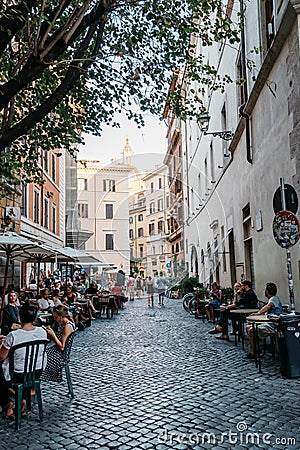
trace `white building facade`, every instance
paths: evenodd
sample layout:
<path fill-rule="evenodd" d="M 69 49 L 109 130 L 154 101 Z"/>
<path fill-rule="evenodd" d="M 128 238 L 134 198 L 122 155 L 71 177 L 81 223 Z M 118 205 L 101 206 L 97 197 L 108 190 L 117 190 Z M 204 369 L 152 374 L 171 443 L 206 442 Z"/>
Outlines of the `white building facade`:
<path fill-rule="evenodd" d="M 94 234 L 85 242 L 85 249 L 90 254 L 95 256 L 104 262 L 113 265 L 118 269 L 122 268 L 128 275 L 130 268 L 129 225 L 129 197 L 128 178 L 132 170 L 130 166 L 126 164 L 116 162 L 105 166 L 98 161 L 90 160 L 86 160 L 78 163 L 77 175 L 78 177 L 78 212 L 81 228 Z"/>
<path fill-rule="evenodd" d="M 197 48 L 218 70 L 218 74 L 229 74 L 234 82 L 226 86 L 223 94 L 219 91 L 211 92 L 206 88 L 203 100 L 211 118 L 207 135 L 203 130 L 204 123 L 186 122 L 183 145 L 185 201 L 185 218 L 186 260 L 191 274 L 198 268 L 200 281 L 206 284 L 216 281 L 226 288 L 243 279 L 251 279 L 259 297 L 263 298 L 263 289 L 266 282 L 273 281 L 278 285 L 280 298 L 287 303 L 289 297 L 285 250 L 279 247 L 274 239 L 272 226 L 274 215 L 273 203 L 274 195 L 280 184 L 280 178 L 293 187 L 300 198 L 299 179 L 300 155 L 300 65 L 299 44 L 300 40 L 299 25 L 300 1 L 291 2 L 284 0 L 260 2 L 250 0 L 246 5 L 245 27 L 241 34 L 241 42 L 235 45 L 217 44 L 210 48 L 202 48 L 200 39 Z M 299 292 L 300 243 L 291 248 L 296 302 L 300 307 Z M 229 2 L 227 11 L 233 18 L 240 5 L 236 2 Z M 233 138 L 225 141 L 224 136 L 208 134 L 214 131 L 232 132 Z M 264 49 L 259 52 L 253 52 L 254 47 Z M 243 78 L 247 81 L 239 83 Z"/>
<path fill-rule="evenodd" d="M 156 273 L 163 272 L 165 276 L 170 276 L 172 268 L 172 256 L 170 250 L 170 245 L 168 240 L 169 232 L 169 224 L 170 220 L 169 215 L 170 198 L 168 180 L 168 169 L 166 165 L 162 164 L 143 177 L 144 186 L 146 194 L 146 223 L 147 237 L 146 241 L 147 245 L 147 274 L 152 276 Z"/>
<path fill-rule="evenodd" d="M 168 173 L 167 166 L 162 164 L 145 174 L 137 172 L 130 180 L 130 188 L 129 223 L 129 232 L 131 252 L 131 261 L 132 271 L 138 273 L 143 276 L 153 276 L 157 273 L 163 272 L 164 276 L 170 276 L 172 272 L 172 257 L 168 240 L 169 234 L 169 200 Z"/>

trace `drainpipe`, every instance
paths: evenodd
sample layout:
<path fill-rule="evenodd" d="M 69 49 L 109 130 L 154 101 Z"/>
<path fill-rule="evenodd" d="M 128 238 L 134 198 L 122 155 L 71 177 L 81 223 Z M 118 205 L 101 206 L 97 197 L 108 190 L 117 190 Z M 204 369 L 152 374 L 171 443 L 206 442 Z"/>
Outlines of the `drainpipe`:
<path fill-rule="evenodd" d="M 243 86 L 245 103 L 239 107 L 239 112 L 241 117 L 245 118 L 245 122 L 246 128 L 245 126 L 246 136 L 246 156 L 247 160 L 251 165 L 253 161 L 251 151 L 250 127 L 250 119 L 248 114 L 244 112 L 244 109 L 248 99 L 247 79 L 246 66 L 245 35 L 244 26 L 241 30 L 241 61 L 242 77 L 245 81 Z M 242 18 L 244 11 L 244 0 L 241 0 L 240 5 L 240 12 Z"/>
<path fill-rule="evenodd" d="M 251 151 L 250 129 L 250 120 L 249 116 L 245 111 L 244 113 L 245 102 L 244 104 L 240 106 L 239 111 L 240 116 L 244 118 L 245 118 L 245 122 L 246 142 L 246 156 L 247 160 L 251 165 L 253 162 Z"/>

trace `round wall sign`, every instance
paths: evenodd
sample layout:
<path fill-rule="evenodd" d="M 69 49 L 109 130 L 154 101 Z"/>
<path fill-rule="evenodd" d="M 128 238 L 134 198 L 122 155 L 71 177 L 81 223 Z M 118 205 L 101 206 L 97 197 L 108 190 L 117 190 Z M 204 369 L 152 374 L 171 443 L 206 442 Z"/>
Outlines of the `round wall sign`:
<path fill-rule="evenodd" d="M 299 231 L 299 223 L 297 218 L 294 214 L 289 211 L 279 211 L 275 216 L 273 220 L 273 234 L 276 241 L 279 246 L 283 248 L 288 248 L 294 245 L 298 242 L 300 236 Z"/>

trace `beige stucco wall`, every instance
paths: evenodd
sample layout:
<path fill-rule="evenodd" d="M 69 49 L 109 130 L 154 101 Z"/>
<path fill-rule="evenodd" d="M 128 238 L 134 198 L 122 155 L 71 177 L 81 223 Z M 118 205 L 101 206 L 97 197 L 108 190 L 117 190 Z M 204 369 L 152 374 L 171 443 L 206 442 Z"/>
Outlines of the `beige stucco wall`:
<path fill-rule="evenodd" d="M 258 296 L 263 297 L 263 286 L 268 281 L 273 281 L 278 285 L 281 298 L 288 302 L 288 287 L 286 263 L 286 252 L 277 245 L 272 234 L 273 208 L 273 196 L 279 185 L 279 177 L 284 177 L 286 183 L 293 185 L 299 194 L 298 178 L 299 156 L 299 140 L 296 133 L 299 122 L 299 110 L 296 105 L 300 103 L 299 86 L 299 62 L 294 63 L 299 59 L 299 31 L 296 16 L 278 56 L 268 76 L 274 95 L 265 82 L 251 113 L 251 129 L 253 164 L 247 163 L 246 152 L 245 130 L 239 140 L 230 148 L 233 152 L 230 158 L 224 158 L 223 153 L 229 145 L 218 137 L 205 136 L 201 135 L 197 147 L 190 144 L 190 133 L 194 138 L 198 132 L 195 124 L 188 124 L 188 137 L 184 145 L 188 163 L 185 167 L 185 194 L 190 195 L 191 185 L 197 190 L 199 202 L 206 204 L 198 210 L 186 207 L 185 236 L 188 241 L 189 250 L 186 259 L 190 262 L 192 245 L 197 251 L 200 262 L 202 248 L 207 255 L 207 242 L 213 242 L 213 238 L 218 234 L 218 243 L 221 239 L 220 229 L 223 225 L 225 232 L 233 226 L 236 264 L 245 262 L 242 210 L 249 201 L 251 210 L 251 234 L 253 244 L 255 283 Z M 220 110 L 226 100 L 228 129 L 235 131 L 238 123 L 236 86 L 227 86 L 225 94 L 218 92 L 213 95 L 209 104 L 211 117 L 210 130 L 221 130 Z M 252 7 L 255 2 L 250 2 L 248 14 L 250 18 L 246 27 L 247 44 L 252 46 L 260 42 L 259 29 L 257 25 L 257 15 Z M 295 289 L 296 306 L 300 307 L 300 288 L 299 279 L 300 243 L 291 249 Z M 224 50 L 224 55 L 219 69 L 224 72 L 231 71 L 233 77 L 237 52 L 228 48 Z M 213 146 L 215 179 L 216 183 L 212 184 L 210 174 L 205 183 L 205 175 L 204 160 L 210 165 L 210 145 L 211 141 Z M 232 282 L 229 270 L 224 272 L 221 260 L 220 271 L 220 282 L 222 286 L 229 286 Z M 200 277 L 207 282 L 209 271 L 208 257 L 204 256 L 205 265 L 200 265 Z M 261 210 L 263 229 L 258 232 L 256 228 L 256 216 Z M 261 54 L 256 60 L 256 76 L 259 75 L 260 66 L 259 59 L 264 62 Z M 229 252 L 228 239 L 224 239 L 224 251 Z M 201 188 L 198 186 L 197 173 L 201 174 Z M 227 270 L 229 267 L 229 254 L 226 252 Z M 255 81 L 249 83 L 251 88 L 256 89 Z M 187 171 L 189 176 L 189 187 L 187 183 Z M 216 53 L 211 52 L 212 61 Z M 251 27 L 251 39 L 249 32 Z M 205 202 L 201 200 L 204 196 Z"/>

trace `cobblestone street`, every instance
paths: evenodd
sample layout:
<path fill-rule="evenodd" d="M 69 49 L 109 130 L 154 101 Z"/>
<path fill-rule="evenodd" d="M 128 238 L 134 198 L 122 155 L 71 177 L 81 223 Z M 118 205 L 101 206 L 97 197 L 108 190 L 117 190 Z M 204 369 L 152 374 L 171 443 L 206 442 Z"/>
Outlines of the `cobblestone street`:
<path fill-rule="evenodd" d="M 37 417 L 37 406 L 23 419 L 20 432 L 15 432 L 13 423 L 1 418 L 0 450 L 15 449 L 43 450 L 48 449 L 116 449 L 120 450 L 141 449 L 257 449 L 299 449 L 300 403 L 300 381 L 283 379 L 280 374 L 278 364 L 268 356 L 262 360 L 263 374 L 259 374 L 254 363 L 242 361 L 243 352 L 239 343 L 236 348 L 233 342 L 220 342 L 207 333 L 211 325 L 195 319 L 184 311 L 180 300 L 167 300 L 165 308 L 147 308 L 147 299 L 126 303 L 125 309 L 111 320 L 94 320 L 91 328 L 77 334 L 73 349 L 71 368 L 75 397 L 73 401 L 67 396 L 67 383 L 43 385 L 44 422 L 40 424 Z M 289 438 L 294 438 L 296 442 L 288 443 Z"/>

